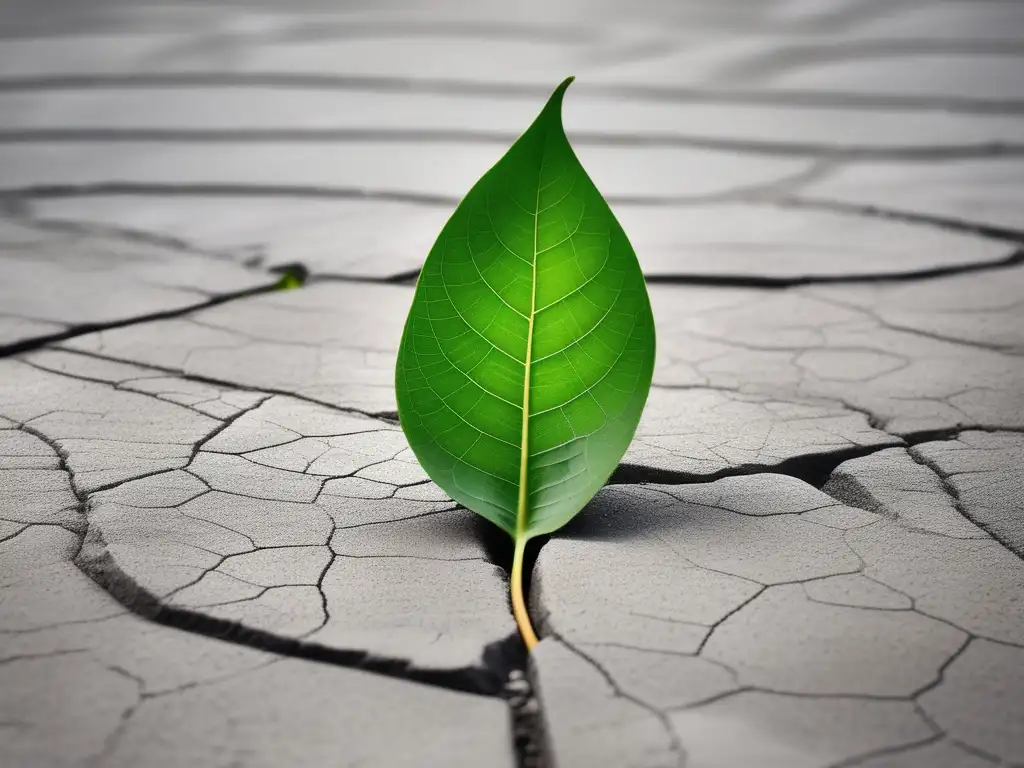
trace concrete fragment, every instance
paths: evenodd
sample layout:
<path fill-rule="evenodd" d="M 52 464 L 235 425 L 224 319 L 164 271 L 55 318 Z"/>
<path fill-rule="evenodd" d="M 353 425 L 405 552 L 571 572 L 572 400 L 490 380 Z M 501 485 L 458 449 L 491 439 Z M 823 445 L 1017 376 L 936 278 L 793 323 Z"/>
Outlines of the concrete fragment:
<path fill-rule="evenodd" d="M 835 605 L 886 610 L 908 610 L 914 607 L 910 598 L 880 583 L 858 574 L 848 574 L 805 582 L 802 587 L 808 598 L 815 601 Z"/>
<path fill-rule="evenodd" d="M 897 520 L 909 529 L 925 531 L 956 538 L 986 538 L 986 534 L 962 515 L 934 472 L 914 460 L 905 449 L 893 448 L 845 462 L 833 471 L 823 489 L 827 493 L 851 506 L 862 508 Z"/>
<path fill-rule="evenodd" d="M 0 262 L 7 277 L 0 285 L 0 302 L 5 316 L 0 322 L 0 344 L 32 342 L 71 327 L 119 322 L 138 317 L 202 306 L 213 296 L 244 292 L 274 284 L 275 276 L 245 267 L 240 263 L 181 248 L 145 243 L 108 233 L 103 235 L 66 231 L 41 231 L 32 247 L 0 242 Z M 6 160 L 0 160 L 0 167 L 8 168 Z"/>
<path fill-rule="evenodd" d="M 1024 435 L 1016 433 L 991 433 L 968 431 L 959 435 L 956 440 L 924 443 L 912 448 L 913 455 L 937 471 L 951 488 L 960 508 L 967 517 L 1020 556 L 1024 557 L 1024 445 Z"/>
<path fill-rule="evenodd" d="M 736 670 L 740 683 L 768 690 L 792 693 L 908 697 L 939 678 L 940 670 L 965 642 L 966 634 L 947 625 L 910 611 L 893 611 L 825 604 L 808 598 L 800 584 L 771 587 L 715 629 L 703 650 L 703 654 Z"/>
<path fill-rule="evenodd" d="M 1024 734 L 1019 726 L 1024 718 L 1024 648 L 979 639 L 974 641 L 947 668 L 941 682 L 920 698 L 921 707 L 955 739 L 1012 764 L 1024 761 Z"/>
<path fill-rule="evenodd" d="M 546 637 L 531 654 L 530 659 L 542 708 L 551 759 L 559 765 L 584 765 L 596 768 L 615 768 L 629 764 L 663 768 L 673 768 L 680 762 L 679 747 L 676 740 L 655 711 L 630 697 L 620 695 L 610 680 L 589 662 L 555 639 Z"/>
<path fill-rule="evenodd" d="M 791 768 L 818 768 L 839 763 L 880 750 L 904 747 L 931 738 L 935 733 L 909 702 L 835 698 L 823 699 L 784 696 L 758 692 L 745 692 L 693 709 L 670 714 L 670 719 L 693 764 L 708 768 L 731 768 L 742 765 L 787 766 Z"/>
<path fill-rule="evenodd" d="M 169 768 L 182 768 L 216 760 L 269 768 L 285 765 L 311 768 L 342 760 L 380 767 L 443 765 L 473 768 L 484 765 L 505 768 L 513 766 L 507 711 L 501 701 L 418 685 L 375 675 L 296 660 L 283 660 L 242 675 L 148 700 L 136 710 L 106 762 L 113 768 L 144 764 Z"/>
<path fill-rule="evenodd" d="M 989 540 L 963 540 L 907 531 L 896 523 L 883 522 L 848 532 L 846 540 L 864 561 L 864 574 L 910 597 L 918 611 L 946 621 L 973 634 L 1000 641 L 1024 644 L 1024 622 L 1020 621 L 1019 596 L 1024 588 L 1024 562 L 997 542 Z"/>

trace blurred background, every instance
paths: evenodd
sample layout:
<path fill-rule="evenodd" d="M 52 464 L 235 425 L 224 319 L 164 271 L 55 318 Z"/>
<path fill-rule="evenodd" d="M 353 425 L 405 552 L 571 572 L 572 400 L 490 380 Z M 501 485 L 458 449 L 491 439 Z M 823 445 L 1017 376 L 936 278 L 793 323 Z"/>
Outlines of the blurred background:
<path fill-rule="evenodd" d="M 565 124 L 581 159 L 629 232 L 649 276 L 810 276 L 910 269 L 928 246 L 928 234 L 839 216 L 868 206 L 1008 228 L 1021 225 L 1024 133 L 1024 3 L 1007 0 L 664 0 L 487 3 L 449 0 L 154 2 L 150 0 L 7 1 L 0 6 L 0 202 L 9 218 L 180 244 L 258 270 L 299 263 L 313 274 L 394 279 L 412 276 L 456 202 L 530 122 L 552 88 L 570 73 L 578 77 L 566 101 Z M 13 307 L 27 288 L 46 285 L 50 273 L 25 274 L 0 297 Z M 38 322 L 63 323 L 110 320 L 116 312 L 62 318 L 35 310 Z M 127 261 L 157 256 L 117 251 Z"/>

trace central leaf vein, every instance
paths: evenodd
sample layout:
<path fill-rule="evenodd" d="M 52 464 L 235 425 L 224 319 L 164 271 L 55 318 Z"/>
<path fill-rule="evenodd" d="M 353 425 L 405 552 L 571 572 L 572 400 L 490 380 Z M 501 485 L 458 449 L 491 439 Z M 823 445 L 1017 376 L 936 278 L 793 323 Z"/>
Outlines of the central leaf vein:
<path fill-rule="evenodd" d="M 522 538 L 526 534 L 529 498 L 528 487 L 529 432 L 532 349 L 536 311 L 538 242 L 540 207 L 546 138 L 541 142 L 541 161 L 539 165 L 534 210 L 533 245 L 533 256 L 531 270 L 531 285 L 530 310 L 528 319 L 527 342 L 524 366 L 520 476 L 516 526 L 516 539 Z"/>

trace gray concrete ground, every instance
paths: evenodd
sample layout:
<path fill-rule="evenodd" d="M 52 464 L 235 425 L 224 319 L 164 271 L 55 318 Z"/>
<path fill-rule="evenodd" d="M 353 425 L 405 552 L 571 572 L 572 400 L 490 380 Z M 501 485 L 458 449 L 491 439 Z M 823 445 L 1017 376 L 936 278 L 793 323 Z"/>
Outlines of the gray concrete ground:
<path fill-rule="evenodd" d="M 742 2 L 227 2 L 99 2 L 0 2 L 0 764 L 5 767 L 506 766 L 553 768 L 978 768 L 1024 764 L 1024 2 L 1001 0 L 749 0 Z M 564 120 L 580 158 L 628 231 L 649 280 L 660 342 L 654 387 L 636 439 L 611 483 L 567 529 L 543 543 L 532 571 L 530 607 L 543 641 L 527 660 L 507 607 L 507 545 L 424 476 L 396 424 L 392 366 L 417 267 L 455 203 L 530 121 L 551 88 L 571 73 Z M 308 279 L 299 290 L 280 290 L 282 275 Z"/>

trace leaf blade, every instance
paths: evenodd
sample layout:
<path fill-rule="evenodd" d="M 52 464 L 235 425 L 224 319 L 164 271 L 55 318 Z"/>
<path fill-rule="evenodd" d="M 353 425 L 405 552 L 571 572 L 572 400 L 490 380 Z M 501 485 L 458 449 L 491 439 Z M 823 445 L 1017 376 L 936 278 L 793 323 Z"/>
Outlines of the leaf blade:
<path fill-rule="evenodd" d="M 654 326 L 644 280 L 629 240 L 573 152 L 561 124 L 561 102 L 571 78 L 560 85 L 532 125 L 467 194 L 441 232 L 424 265 L 402 339 L 395 373 L 400 419 L 414 452 L 434 481 L 459 502 L 503 528 L 517 542 L 558 529 L 576 514 L 606 481 L 632 439 L 649 390 L 654 360 Z"/>

